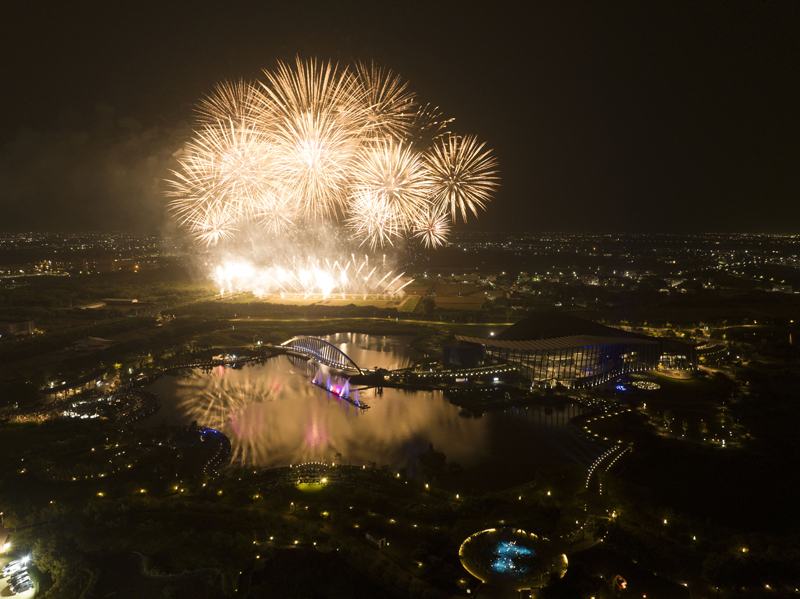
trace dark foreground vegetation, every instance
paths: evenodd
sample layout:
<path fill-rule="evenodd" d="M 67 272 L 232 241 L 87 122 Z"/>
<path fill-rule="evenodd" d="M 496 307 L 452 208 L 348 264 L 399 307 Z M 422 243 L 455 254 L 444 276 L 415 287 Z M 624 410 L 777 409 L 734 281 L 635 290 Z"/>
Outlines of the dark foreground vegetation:
<path fill-rule="evenodd" d="M 602 390 L 577 396 L 561 388 L 529 394 L 522 388 L 495 396 L 465 393 L 452 399 L 475 414 L 514 402 L 534 401 L 555 407 L 575 401 L 609 417 L 591 429 L 631 448 L 615 467 L 600 474 L 603 494 L 585 486 L 587 465 L 544 471 L 522 488 L 456 497 L 443 490 L 458 472 L 436 468 L 437 454 L 419 456 L 423 478 L 413 479 L 375 463 L 362 470 L 331 469 L 329 482 L 299 483 L 282 472 L 224 469 L 220 474 L 205 469 L 216 449 L 200 441 L 194 432 L 174 427 L 139 429 L 111 420 L 51 420 L 0 425 L 0 507 L 16 553 L 32 553 L 41 597 L 264 597 L 439 597 L 465 593 L 461 581 L 469 578 L 458 561 L 458 546 L 469 534 L 503 523 L 557 539 L 570 554 L 568 576 L 543 588 L 541 597 L 614 597 L 611 581 L 620 573 L 641 596 L 670 598 L 792 596 L 799 586 L 800 534 L 797 432 L 800 426 L 798 329 L 791 318 L 796 300 L 756 290 L 720 301 L 698 289 L 695 296 L 659 295 L 655 285 L 616 293 L 613 301 L 591 303 L 565 284 L 542 284 L 535 301 L 579 298 L 589 316 L 652 334 L 725 344 L 730 358 L 686 382 L 653 375 L 661 390 Z M 442 350 L 458 334 L 486 336 L 533 298 L 502 297 L 478 312 L 443 310 L 421 300 L 412 314 L 368 306 L 280 306 L 263 303 L 208 301 L 213 291 L 170 280 L 166 269 L 141 287 L 125 289 L 123 275 L 92 292 L 62 288 L 3 291 L 5 318 L 36 318 L 45 333 L 0 344 L 0 405 L 38 406 L 49 387 L 98 376 L 119 388 L 166 368 L 226 354 L 259 355 L 259 342 L 277 344 L 295 335 L 322 335 L 344 331 L 407 336 L 426 368 L 438 368 Z M 139 308 L 79 310 L 75 302 L 128 294 L 152 303 Z M 74 341 L 92 336 L 112 339 L 113 345 L 93 351 L 65 350 Z M 385 536 L 390 545 L 379 551 L 366 542 L 366 530 Z M 76 387 L 68 398 L 92 395 Z M 588 423 L 574 423 L 578 435 Z"/>

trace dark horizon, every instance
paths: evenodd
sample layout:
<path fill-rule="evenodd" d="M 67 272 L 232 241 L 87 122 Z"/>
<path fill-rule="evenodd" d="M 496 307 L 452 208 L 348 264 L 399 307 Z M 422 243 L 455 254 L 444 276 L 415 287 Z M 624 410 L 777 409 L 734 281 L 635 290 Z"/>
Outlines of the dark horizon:
<path fill-rule="evenodd" d="M 247 2 L 233 7 L 176 4 L 129 7 L 89 2 L 55 6 L 17 4 L 0 7 L 4 62 L 0 74 L 11 93 L 4 98 L 9 122 L 0 133 L 0 231 L 50 231 L 129 230 L 170 235 L 175 227 L 164 212 L 164 184 L 177 152 L 189 136 L 193 105 L 221 79 L 253 78 L 296 55 L 338 61 L 375 60 L 403 76 L 422 102 L 440 106 L 460 133 L 474 133 L 497 153 L 502 185 L 487 210 L 460 230 L 586 233 L 741 233 L 794 234 L 800 221 L 800 176 L 796 167 L 800 153 L 800 9 L 791 3 L 650 3 L 505 5 L 489 10 L 479 3 L 367 3 L 271 5 Z"/>

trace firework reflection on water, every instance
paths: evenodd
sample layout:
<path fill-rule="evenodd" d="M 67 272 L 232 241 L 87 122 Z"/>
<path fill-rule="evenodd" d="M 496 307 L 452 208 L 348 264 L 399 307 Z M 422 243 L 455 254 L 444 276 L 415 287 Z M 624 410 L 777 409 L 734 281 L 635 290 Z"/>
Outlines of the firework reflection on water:
<path fill-rule="evenodd" d="M 417 393 L 407 394 L 389 388 L 380 396 L 371 391 L 361 392 L 360 399 L 372 406 L 365 412 L 311 383 L 312 374 L 302 365 L 282 356 L 270 360 L 266 363 L 212 373 L 194 372 L 177 380 L 177 407 L 184 420 L 220 430 L 230 437 L 232 445 L 232 464 L 236 466 L 274 467 L 309 461 L 332 461 L 338 452 L 349 462 L 388 464 L 395 469 L 412 467 L 416 459 L 434 438 L 437 450 L 444 450 L 450 459 L 464 463 L 487 442 L 485 421 L 461 418 L 458 410 L 438 395 Z"/>

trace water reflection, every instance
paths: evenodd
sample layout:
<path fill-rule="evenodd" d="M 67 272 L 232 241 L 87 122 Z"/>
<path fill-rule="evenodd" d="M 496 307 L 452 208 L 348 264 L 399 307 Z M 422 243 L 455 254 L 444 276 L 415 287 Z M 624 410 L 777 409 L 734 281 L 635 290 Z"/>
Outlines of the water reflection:
<path fill-rule="evenodd" d="M 470 462 L 486 441 L 486 423 L 482 420 L 469 420 L 459 417 L 459 409 L 447 402 L 439 392 L 404 392 L 388 388 L 379 394 L 373 389 L 360 391 L 360 398 L 372 407 L 364 412 L 333 394 L 311 384 L 313 374 L 304 361 L 281 356 L 261 364 L 249 365 L 241 369 L 220 368 L 208 373 L 194 371 L 180 377 L 165 377 L 152 386 L 174 409 L 161 416 L 173 423 L 188 423 L 196 420 L 199 424 L 221 430 L 231 437 L 234 464 L 268 467 L 318 460 L 333 461 L 337 453 L 342 455 L 345 462 L 360 464 L 373 462 L 396 469 L 403 467 L 414 469 L 416 457 L 432 443 L 451 460 Z"/>
<path fill-rule="evenodd" d="M 551 429 L 557 431 L 562 431 L 566 430 L 570 420 L 584 412 L 583 408 L 576 404 L 564 404 L 555 407 L 535 405 L 537 406 L 520 406 L 510 407 L 498 412 L 508 418 L 512 418 L 523 421 L 538 429 Z"/>
<path fill-rule="evenodd" d="M 412 366 L 414 362 L 414 353 L 410 346 L 413 336 L 374 335 L 354 333 L 338 333 L 324 337 L 326 341 L 337 347 L 351 358 L 355 363 L 364 368 L 373 368 L 378 367 L 390 370 Z"/>
<path fill-rule="evenodd" d="M 405 466 L 413 476 L 418 458 L 432 442 L 436 450 L 446 453 L 448 462 L 457 462 L 468 469 L 472 466 L 479 480 L 498 472 L 497 479 L 518 484 L 533 477 L 535 467 L 552 460 L 583 461 L 582 449 L 573 446 L 580 445 L 563 431 L 574 411 L 545 413 L 545 408 L 513 409 L 476 418 L 466 417 L 439 392 L 407 392 L 386 388 L 381 394 L 372 389 L 359 391 L 359 398 L 371 407 L 365 411 L 310 383 L 315 373 L 305 360 L 280 356 L 259 364 L 251 364 L 237 369 L 220 367 L 208 372 L 196 371 L 158 380 L 149 388 L 162 397 L 162 410 L 146 425 L 154 425 L 166 419 L 171 425 L 194 422 L 223 431 L 231 439 L 234 465 L 272 467 L 311 461 L 335 461 L 338 453 L 345 463 L 387 465 L 395 471 Z M 414 361 L 407 338 L 343 334 L 328 336 L 326 340 L 339 347 L 360 365 L 399 368 Z"/>

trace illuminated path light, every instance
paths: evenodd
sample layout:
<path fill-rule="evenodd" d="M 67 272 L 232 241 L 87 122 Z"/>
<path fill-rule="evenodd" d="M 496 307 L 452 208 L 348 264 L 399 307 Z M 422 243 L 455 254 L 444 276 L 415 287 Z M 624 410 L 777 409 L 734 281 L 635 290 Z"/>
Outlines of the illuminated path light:
<path fill-rule="evenodd" d="M 610 448 L 598 457 L 593 464 L 589 467 L 585 484 L 585 488 L 589 491 L 592 480 L 597 480 L 598 486 L 598 493 L 602 495 L 602 484 L 596 479 L 602 466 L 606 472 L 624 455 L 631 450 L 631 446 L 621 443 Z"/>

